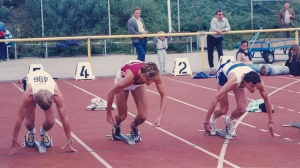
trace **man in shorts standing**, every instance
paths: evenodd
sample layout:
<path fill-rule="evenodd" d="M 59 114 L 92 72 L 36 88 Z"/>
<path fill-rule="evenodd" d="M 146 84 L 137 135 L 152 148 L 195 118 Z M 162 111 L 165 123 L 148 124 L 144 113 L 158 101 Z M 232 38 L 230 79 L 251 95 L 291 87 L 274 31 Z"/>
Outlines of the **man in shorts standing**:
<path fill-rule="evenodd" d="M 233 123 L 233 120 L 238 118 L 243 115 L 246 111 L 247 104 L 246 103 L 247 99 L 246 94 L 247 89 L 250 93 L 254 93 L 257 88 L 260 93 L 266 106 L 268 117 L 268 127 L 270 134 L 274 137 L 273 121 L 272 116 L 272 106 L 265 87 L 258 74 L 252 69 L 245 64 L 241 63 L 235 63 L 229 62 L 221 65 L 217 72 L 218 92 L 212 101 L 208 109 L 206 117 L 204 121 L 204 128 L 208 135 L 216 135 L 216 119 L 226 114 L 229 108 L 228 94 L 231 90 L 234 93 L 236 101 L 237 107 L 233 110 L 231 114 L 225 117 L 226 131 L 233 136 L 237 136 Z M 215 108 L 219 102 L 220 107 Z"/>

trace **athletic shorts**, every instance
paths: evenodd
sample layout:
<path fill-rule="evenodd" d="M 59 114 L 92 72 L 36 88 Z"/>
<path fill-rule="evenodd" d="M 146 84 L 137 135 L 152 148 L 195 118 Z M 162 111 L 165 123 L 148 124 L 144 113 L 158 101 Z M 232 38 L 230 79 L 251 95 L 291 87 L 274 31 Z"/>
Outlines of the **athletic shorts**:
<path fill-rule="evenodd" d="M 220 86 L 223 86 L 227 83 L 228 79 L 226 75 L 224 74 L 223 69 L 223 67 L 228 63 L 225 63 L 223 64 L 218 68 L 216 76 L 217 81 Z"/>
<path fill-rule="evenodd" d="M 144 84 L 140 84 L 138 85 L 132 85 L 125 88 L 122 90 L 127 90 L 132 91 L 139 87 L 143 85 Z M 119 70 L 115 78 L 115 84 L 122 79 L 123 79 L 121 75 L 121 71 Z"/>

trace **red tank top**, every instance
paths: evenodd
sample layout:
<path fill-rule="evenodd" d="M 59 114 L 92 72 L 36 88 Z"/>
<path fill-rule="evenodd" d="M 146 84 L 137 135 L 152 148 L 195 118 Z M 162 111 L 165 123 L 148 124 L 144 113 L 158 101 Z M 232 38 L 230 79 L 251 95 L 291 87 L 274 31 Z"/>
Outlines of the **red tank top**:
<path fill-rule="evenodd" d="M 126 69 L 127 71 L 129 68 L 130 72 L 131 70 L 134 76 L 134 83 L 132 84 L 142 84 L 137 82 L 138 74 L 138 73 L 141 68 L 145 63 L 143 62 L 132 62 L 130 63 L 129 63 L 125 65 L 121 68 L 121 75 L 123 79 L 125 77 Z"/>

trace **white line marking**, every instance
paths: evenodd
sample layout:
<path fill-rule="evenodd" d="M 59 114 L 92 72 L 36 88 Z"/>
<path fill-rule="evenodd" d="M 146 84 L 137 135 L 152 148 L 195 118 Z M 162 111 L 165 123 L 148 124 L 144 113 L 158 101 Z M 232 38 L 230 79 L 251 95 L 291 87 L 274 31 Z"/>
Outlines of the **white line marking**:
<path fill-rule="evenodd" d="M 268 130 L 262 129 L 258 129 L 263 132 L 268 132 Z"/>
<path fill-rule="evenodd" d="M 294 92 L 295 91 L 289 90 L 286 91 L 290 92 Z"/>
<path fill-rule="evenodd" d="M 284 107 L 277 106 L 277 108 L 285 109 L 284 108 Z"/>
<path fill-rule="evenodd" d="M 71 131 L 71 136 L 80 144 L 89 152 L 99 161 L 108 168 L 112 168 L 112 166 L 111 166 L 104 160 L 98 155 L 87 145 L 82 141 L 72 132 Z M 56 123 L 58 124 L 62 127 L 63 127 L 61 122 L 55 118 Z M 15 85 L 22 93 L 23 91 L 24 90 L 20 88 L 20 87 L 13 83 L 13 85 Z"/>
<path fill-rule="evenodd" d="M 287 110 L 292 112 L 296 110 L 291 109 L 287 109 Z"/>
<path fill-rule="evenodd" d="M 282 135 L 276 134 L 274 132 L 274 136 L 277 136 L 278 137 Z"/>
<path fill-rule="evenodd" d="M 288 141 L 294 141 L 292 139 L 288 138 L 282 138 Z"/>
<path fill-rule="evenodd" d="M 80 144 L 98 160 L 104 165 L 108 168 L 112 168 L 112 166 L 111 166 L 103 159 L 94 151 L 87 145 L 82 141 L 73 133 L 71 131 L 71 136 Z M 59 120 L 55 119 L 56 122 L 62 127 L 63 127 L 62 123 Z"/>
<path fill-rule="evenodd" d="M 155 127 L 159 130 L 179 140 L 199 150 L 217 159 L 219 159 L 221 158 L 216 155 L 196 145 L 180 137 L 172 133 L 167 131 L 168 130 L 163 129 L 160 127 Z M 93 95 L 92 93 L 89 92 L 77 86 L 66 81 L 63 81 L 66 83 L 71 85 L 80 90 L 81 90 L 86 93 Z M 237 167 L 240 167 L 226 160 L 224 160 L 225 163 L 233 167 L 239 168 Z M 146 121 L 144 122 L 151 126 L 155 126 L 150 122 Z M 133 117 L 135 117 L 135 115 L 129 112 L 128 113 L 129 115 Z M 182 102 L 183 104 L 187 104 L 191 106 L 193 106 L 194 105 L 191 105 L 187 103 Z M 198 107 L 194 106 L 195 108 L 197 108 Z M 167 97 L 171 99 L 173 98 Z M 94 95 L 94 96 L 99 97 L 95 95 Z M 202 109 L 200 108 L 198 108 L 198 109 Z M 150 92 L 152 92 L 151 90 Z"/>

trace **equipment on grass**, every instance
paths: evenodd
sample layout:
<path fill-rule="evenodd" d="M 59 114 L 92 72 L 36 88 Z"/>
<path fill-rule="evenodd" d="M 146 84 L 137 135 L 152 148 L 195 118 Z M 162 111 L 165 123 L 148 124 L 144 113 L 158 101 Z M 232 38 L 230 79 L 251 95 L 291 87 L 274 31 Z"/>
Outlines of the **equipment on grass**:
<path fill-rule="evenodd" d="M 300 122 L 290 122 L 292 123 L 285 125 L 281 125 L 284 127 L 293 127 L 300 128 Z"/>

